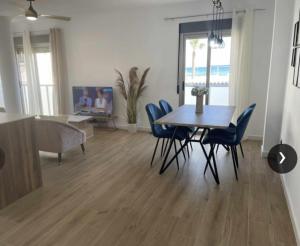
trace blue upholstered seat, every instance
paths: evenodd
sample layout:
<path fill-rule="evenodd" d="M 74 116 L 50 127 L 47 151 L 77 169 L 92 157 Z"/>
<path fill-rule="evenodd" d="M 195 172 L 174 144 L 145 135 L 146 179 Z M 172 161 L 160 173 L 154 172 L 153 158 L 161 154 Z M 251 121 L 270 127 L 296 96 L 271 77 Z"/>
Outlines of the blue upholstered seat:
<path fill-rule="evenodd" d="M 218 144 L 231 145 L 236 142 L 237 137 L 235 133 L 235 128 L 230 128 L 232 129 L 214 129 L 209 132 L 205 137 L 203 141 L 203 144 L 211 144 L 209 143 Z"/>
<path fill-rule="evenodd" d="M 165 100 L 161 99 L 159 102 L 160 107 L 162 112 L 163 112 L 164 115 L 168 115 L 167 114 L 172 112 L 173 110 L 172 106 Z M 181 127 L 181 130 L 189 132 L 194 132 L 194 128 L 192 127 Z M 167 125 L 166 128 L 174 128 L 173 126 Z"/>
<path fill-rule="evenodd" d="M 163 150 L 167 148 L 168 140 L 166 146 L 165 148 L 164 146 L 164 140 L 167 139 L 167 140 L 172 139 L 172 138 L 174 134 L 175 128 L 163 128 L 162 125 L 156 124 L 155 125 L 155 121 L 159 119 L 164 116 L 164 115 L 160 108 L 156 106 L 157 105 L 151 103 L 146 105 L 146 110 L 151 128 L 152 135 L 157 138 L 157 142 L 154 151 L 151 162 L 151 166 L 152 165 L 160 139 L 163 139 L 162 147 L 162 153 L 166 152 Z M 186 130 L 179 128 L 176 132 L 174 138 L 180 142 L 185 140 L 188 138 L 188 134 Z M 175 151 L 176 153 L 177 151 L 176 142 L 174 141 L 173 140 Z M 179 168 L 178 159 L 176 156 L 178 170 Z M 181 151 L 185 159 L 185 156 L 183 150 Z"/>
<path fill-rule="evenodd" d="M 255 105 L 252 105 L 246 109 L 239 117 L 237 121 L 237 126 L 230 124 L 229 128 L 223 129 L 214 129 L 209 132 L 205 137 L 203 141 L 204 144 L 221 144 L 231 146 L 235 146 L 240 144 L 245 132 L 249 122 L 251 116 L 255 108 Z"/>
<path fill-rule="evenodd" d="M 225 129 L 214 129 L 210 130 L 204 138 L 203 144 L 210 144 L 211 146 L 210 156 L 213 157 L 213 161 L 215 162 L 214 153 L 214 149 L 216 145 L 221 145 L 226 146 L 231 150 L 234 168 L 236 179 L 238 179 L 237 170 L 238 166 L 238 157 L 237 153 L 236 146 L 240 145 L 241 147 L 241 142 L 249 122 L 252 114 L 257 104 L 253 104 L 246 109 L 239 117 L 237 121 L 237 126 L 231 123 L 229 127 Z M 206 173 L 208 163 L 205 168 Z"/>
<path fill-rule="evenodd" d="M 153 136 L 157 138 L 172 138 L 174 132 L 174 128 L 170 128 L 164 129 L 161 125 L 153 123 L 157 120 L 164 116 L 163 112 L 161 111 L 159 107 L 158 107 L 154 104 L 149 104 L 147 105 L 146 106 L 146 110 L 151 128 Z M 186 139 L 187 135 L 186 131 L 180 129 L 176 131 L 175 139 L 176 139 L 181 141 Z"/>

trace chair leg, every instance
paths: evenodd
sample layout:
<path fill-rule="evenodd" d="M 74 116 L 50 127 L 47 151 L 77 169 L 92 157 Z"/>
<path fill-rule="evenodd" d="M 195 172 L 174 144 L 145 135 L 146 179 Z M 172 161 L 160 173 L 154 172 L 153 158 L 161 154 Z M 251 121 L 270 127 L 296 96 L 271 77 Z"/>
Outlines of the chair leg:
<path fill-rule="evenodd" d="M 153 162 L 157 149 L 160 139 L 161 138 L 158 138 L 154 151 L 151 162 L 151 168 L 153 163 Z"/>
<path fill-rule="evenodd" d="M 193 149 L 192 142 L 190 142 L 191 151 L 193 151 Z"/>
<path fill-rule="evenodd" d="M 234 148 L 233 146 L 230 147 L 231 151 L 232 157 L 234 169 L 236 180 L 238 180 L 238 177 L 237 170 L 235 157 Z"/>
<path fill-rule="evenodd" d="M 81 148 L 83 153 L 85 153 L 85 148 L 84 144 L 81 144 Z"/>
<path fill-rule="evenodd" d="M 208 166 L 208 162 L 207 161 L 204 171 L 204 176 L 206 174 Z"/>
<path fill-rule="evenodd" d="M 186 156 L 185 155 L 183 146 L 181 141 L 179 141 L 180 145 L 182 149 L 183 157 L 184 155 L 184 159 L 186 162 Z"/>
<path fill-rule="evenodd" d="M 226 145 L 222 145 L 227 152 L 231 151 L 230 150 L 230 148 Z"/>
<path fill-rule="evenodd" d="M 216 153 L 218 153 L 218 152 L 220 145 L 218 144 L 216 149 Z"/>
<path fill-rule="evenodd" d="M 58 161 L 59 165 L 61 165 L 62 159 L 62 153 L 58 153 Z"/>
<path fill-rule="evenodd" d="M 179 166 L 178 155 L 176 155 L 176 158 L 177 168 L 179 171 Z M 175 155 L 177 153 L 177 149 L 176 140 L 174 141 Z"/>
<path fill-rule="evenodd" d="M 240 146 L 241 154 L 242 152 L 242 156 L 244 159 L 244 153 L 242 145 L 242 144 L 241 142 L 239 146 Z"/>
<path fill-rule="evenodd" d="M 239 161 L 238 157 L 237 150 L 236 146 L 234 146 L 235 155 L 236 165 L 238 169 L 239 167 Z"/>
<path fill-rule="evenodd" d="M 170 141 L 169 137 L 166 142 L 165 147 L 163 153 L 163 157 L 165 154 L 168 146 L 169 144 L 169 139 Z"/>
<path fill-rule="evenodd" d="M 161 158 L 163 155 L 164 146 L 165 142 L 165 139 L 163 137 L 163 141 L 161 147 Z"/>
<path fill-rule="evenodd" d="M 188 157 L 189 158 L 190 158 L 189 145 L 187 144 L 186 146 Z"/>
<path fill-rule="evenodd" d="M 215 146 L 216 145 L 211 145 L 212 151 L 212 157 L 215 170 L 215 172 L 216 178 L 215 178 L 218 184 L 220 183 L 219 180 L 218 172 L 217 167 L 215 156 L 214 150 Z"/>

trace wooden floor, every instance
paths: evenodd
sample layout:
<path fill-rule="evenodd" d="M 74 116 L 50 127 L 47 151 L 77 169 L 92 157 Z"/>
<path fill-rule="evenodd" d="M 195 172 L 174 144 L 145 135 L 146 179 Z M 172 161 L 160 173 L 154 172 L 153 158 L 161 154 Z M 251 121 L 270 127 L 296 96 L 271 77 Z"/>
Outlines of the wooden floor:
<path fill-rule="evenodd" d="M 42 160 L 44 187 L 0 211 L 0 245 L 58 245 L 145 246 L 168 246 L 203 246 L 237 246 L 256 245 L 289 246 L 296 245 L 286 203 L 278 175 L 272 172 L 264 160 L 260 159 L 260 142 L 245 142 L 244 147 L 246 156 L 244 160 L 240 159 L 239 182 L 235 181 L 233 168 L 230 157 L 223 149 L 219 152 L 217 161 L 219 169 L 221 185 L 216 186 L 210 173 L 203 177 L 204 158 L 199 146 L 195 145 L 191 158 L 185 165 L 182 158 L 179 173 L 175 165 L 171 166 L 163 176 L 158 175 L 161 159 L 157 158 L 154 167 L 150 169 L 149 165 L 155 141 L 148 133 L 140 133 L 131 135 L 124 131 L 109 131 L 101 130 L 96 132 L 96 136 L 88 142 L 86 155 L 82 155 L 80 148 L 65 154 L 62 167 L 57 165 L 56 155 L 43 155 Z"/>

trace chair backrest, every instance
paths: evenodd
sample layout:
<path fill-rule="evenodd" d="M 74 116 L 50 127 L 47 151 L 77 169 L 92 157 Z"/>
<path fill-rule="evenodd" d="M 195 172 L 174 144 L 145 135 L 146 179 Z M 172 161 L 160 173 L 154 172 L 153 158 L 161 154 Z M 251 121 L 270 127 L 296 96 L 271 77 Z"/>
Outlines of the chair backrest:
<path fill-rule="evenodd" d="M 237 121 L 238 123 L 240 119 L 246 111 L 250 108 L 251 108 L 255 109 L 256 105 L 256 103 L 255 103 L 251 105 L 246 109 L 244 110 L 242 114 L 238 117 Z"/>
<path fill-rule="evenodd" d="M 147 104 L 145 108 L 148 116 L 149 122 L 151 127 L 152 133 L 155 137 L 159 137 L 160 132 L 164 130 L 163 129 L 161 125 L 155 124 L 153 123 L 157 120 L 164 116 L 162 112 L 159 107 L 158 108 L 155 104 L 149 103 L 151 104 Z"/>
<path fill-rule="evenodd" d="M 161 110 L 163 113 L 165 115 L 173 111 L 173 109 L 171 105 L 165 100 L 160 100 L 159 103 Z"/>
<path fill-rule="evenodd" d="M 237 143 L 240 143 L 243 137 L 246 130 L 252 114 L 256 106 L 257 105 L 253 104 L 244 111 L 239 118 L 237 124 L 236 133 L 237 131 Z"/>
<path fill-rule="evenodd" d="M 69 124 L 51 120 L 35 119 L 35 126 L 36 140 L 39 150 L 44 151 L 56 153 L 61 153 L 79 145 L 85 142 L 86 138 L 85 133 L 77 128 Z"/>

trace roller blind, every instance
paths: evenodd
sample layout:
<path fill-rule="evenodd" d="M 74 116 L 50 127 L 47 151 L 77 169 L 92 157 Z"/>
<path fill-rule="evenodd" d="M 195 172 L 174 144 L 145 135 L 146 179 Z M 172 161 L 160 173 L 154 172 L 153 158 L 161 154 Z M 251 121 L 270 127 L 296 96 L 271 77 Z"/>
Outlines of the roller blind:
<path fill-rule="evenodd" d="M 207 21 L 202 21 L 185 23 L 181 23 L 179 26 L 179 30 L 180 34 L 189 33 L 205 32 L 209 32 L 212 28 L 213 24 L 213 21 L 211 20 Z M 231 30 L 232 26 L 232 20 L 231 18 L 229 19 L 224 19 L 222 23 L 220 25 L 220 29 L 227 30 Z"/>
<path fill-rule="evenodd" d="M 49 52 L 50 48 L 49 43 L 49 36 L 48 34 L 44 34 L 42 35 L 32 35 L 31 38 L 31 42 L 32 48 L 34 52 Z M 23 38 L 19 36 L 18 37 L 14 37 L 14 44 L 15 50 L 18 54 L 19 53 L 23 52 Z"/>

